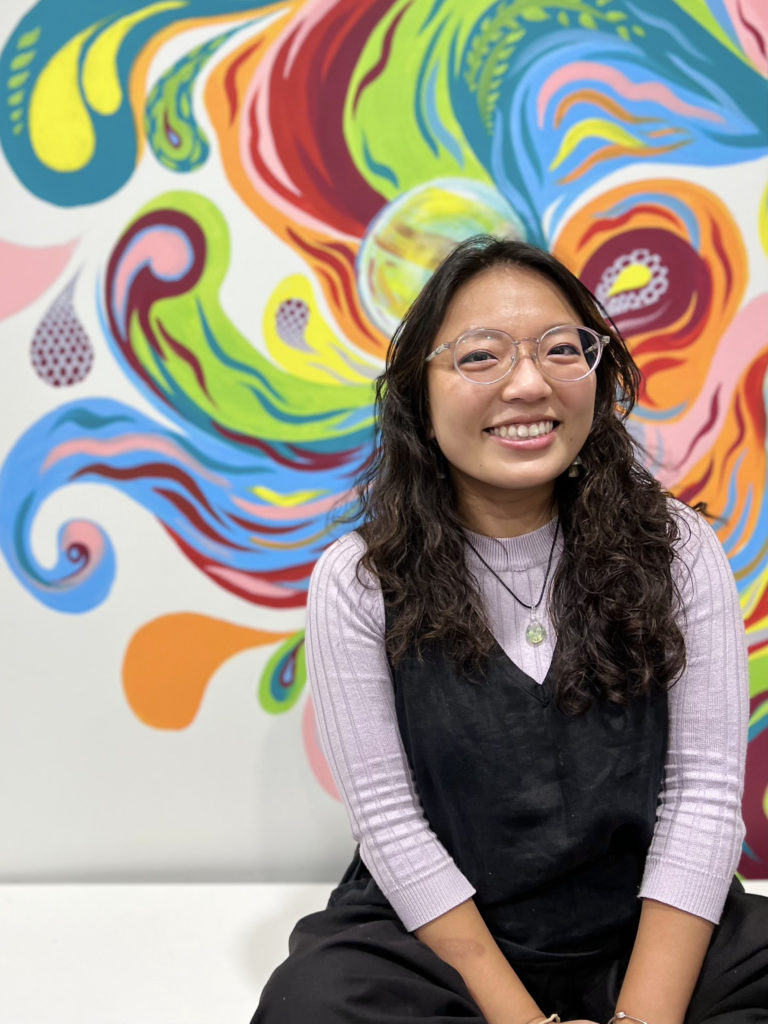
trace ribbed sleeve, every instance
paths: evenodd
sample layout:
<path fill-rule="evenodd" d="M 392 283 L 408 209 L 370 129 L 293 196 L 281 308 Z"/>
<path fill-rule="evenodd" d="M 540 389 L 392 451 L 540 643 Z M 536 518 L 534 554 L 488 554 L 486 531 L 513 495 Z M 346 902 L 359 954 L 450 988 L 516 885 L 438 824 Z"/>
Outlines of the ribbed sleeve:
<path fill-rule="evenodd" d="M 670 721 L 665 779 L 654 837 L 647 859 L 640 895 L 664 902 L 717 923 L 739 858 L 744 833 L 741 806 L 747 737 L 748 703 L 747 645 L 738 595 L 728 561 L 712 529 L 700 516 L 679 505 L 684 535 L 675 572 L 683 601 L 682 627 L 686 641 L 687 663 L 684 674 L 670 692 Z"/>

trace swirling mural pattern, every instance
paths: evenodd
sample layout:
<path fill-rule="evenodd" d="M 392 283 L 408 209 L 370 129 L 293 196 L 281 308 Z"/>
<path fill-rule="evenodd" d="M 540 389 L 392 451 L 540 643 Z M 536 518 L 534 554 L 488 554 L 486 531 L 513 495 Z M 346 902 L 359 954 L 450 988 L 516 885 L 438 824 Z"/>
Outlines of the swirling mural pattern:
<path fill-rule="evenodd" d="M 473 0 L 288 0 L 280 4 L 170 0 L 124 7 L 78 0 L 65 20 L 54 0 L 40 0 L 20 21 L 0 55 L 7 100 L 0 138 L 10 166 L 31 193 L 60 206 L 97 202 L 127 184 L 144 158 L 176 175 L 210 172 L 214 153 L 232 196 L 304 264 L 272 289 L 258 329 L 247 338 L 226 313 L 220 296 L 230 260 L 227 218 L 200 190 L 164 191 L 116 228 L 92 303 L 110 356 L 158 414 L 158 420 L 107 397 L 70 401 L 31 425 L 16 441 L 0 473 L 1 549 L 22 585 L 53 610 L 79 613 L 105 600 L 114 579 L 117 554 L 101 526 L 83 519 L 61 526 L 56 564 L 46 568 L 35 556 L 29 536 L 42 501 L 67 484 L 99 481 L 150 510 L 179 550 L 212 583 L 249 602 L 276 609 L 302 607 L 309 572 L 317 556 L 341 530 L 333 515 L 351 507 L 353 479 L 368 455 L 373 434 L 372 385 L 391 331 L 435 264 L 455 241 L 479 230 L 513 235 L 553 249 L 594 290 L 629 340 L 646 379 L 631 426 L 664 486 L 691 502 L 706 500 L 737 577 L 749 637 L 752 708 L 745 814 L 749 828 L 742 869 L 748 875 L 768 874 L 768 540 L 765 387 L 768 347 L 766 132 L 767 12 L 762 0 Z M 183 728 L 196 716 L 206 681 L 220 661 L 246 646 L 273 645 L 258 691 L 262 707 L 275 713 L 294 706 L 305 679 L 302 634 L 249 631 L 225 622 L 169 616 L 140 627 L 126 652 L 124 679 L 128 702 L 140 719 L 161 728 Z M 215 654 L 189 660 L 187 684 L 163 688 L 150 654 L 155 644 L 184 646 L 192 629 Z M 334 791 L 316 744 L 311 704 L 306 701 L 302 729 L 308 758 L 322 787 Z M 734 202 L 729 185 L 739 175 L 744 184 Z M 77 320 L 70 286 L 60 292 Z"/>
<path fill-rule="evenodd" d="M 19 22 L 0 55 L 0 81 L 6 84 L 9 118 L 0 120 L 0 140 L 9 163 L 27 187 L 43 199 L 66 206 L 94 202 L 107 197 L 128 180 L 143 149 L 144 137 L 135 127 L 142 122 L 136 107 L 144 99 L 145 79 L 154 48 L 180 28 L 202 23 L 199 19 L 253 12 L 269 4 L 245 0 L 221 3 L 216 0 L 161 0 L 144 4 L 80 0 L 74 5 L 62 5 L 56 0 L 39 0 Z"/>

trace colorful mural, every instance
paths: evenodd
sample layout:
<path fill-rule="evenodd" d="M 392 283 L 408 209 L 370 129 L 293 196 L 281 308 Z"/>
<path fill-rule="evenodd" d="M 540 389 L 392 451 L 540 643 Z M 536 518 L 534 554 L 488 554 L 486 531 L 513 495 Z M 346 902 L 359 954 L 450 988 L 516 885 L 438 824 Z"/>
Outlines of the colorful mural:
<path fill-rule="evenodd" d="M 77 240 L 30 249 L 15 238 L 0 241 L 4 318 L 31 304 L 57 280 L 59 293 L 27 342 L 34 386 L 63 388 L 60 404 L 12 439 L 0 473 L 0 547 L 19 584 L 55 613 L 85 613 L 108 599 L 117 566 L 112 540 L 97 522 L 73 519 L 60 527 L 53 566 L 36 557 L 31 532 L 47 497 L 74 483 L 100 483 L 144 507 L 209 584 L 263 609 L 301 609 L 312 565 L 325 547 L 347 527 L 335 519 L 353 506 L 353 480 L 369 455 L 373 436 L 372 387 L 389 335 L 432 268 L 455 241 L 481 230 L 513 235 L 550 248 L 593 288 L 629 340 L 646 379 L 632 426 L 656 475 L 687 502 L 707 501 L 736 576 L 749 635 L 752 707 L 745 813 L 749 829 L 741 869 L 749 877 L 768 876 L 768 521 L 765 384 L 768 363 L 767 8 L 761 0 L 296 0 L 271 4 L 240 0 L 162 0 L 151 4 L 42 0 L 22 12 L 0 55 L 0 78 L 5 90 L 0 141 L 9 169 L 44 209 L 104 204 L 148 165 L 161 168 L 176 181 L 112 227 L 110 250 L 91 295 L 78 285 Z M 279 713 L 295 706 L 305 679 L 302 633 L 253 629 L 191 613 L 162 616 L 138 627 L 124 655 L 123 678 L 128 705 L 140 720 L 159 729 L 183 729 L 196 717 L 208 680 L 222 661 L 246 647 L 275 645 L 258 688 L 262 708 Z M 247 335 L 229 314 L 221 294 L 231 270 L 230 229 L 233 208 L 245 211 L 306 268 L 279 282 Z M 140 409 L 110 396 L 76 397 L 96 359 L 110 359 L 145 399 Z M 316 743 L 311 702 L 306 701 L 302 729 L 307 756 L 322 788 L 335 792 Z M 201 191 L 194 173 L 212 172 L 219 189 Z"/>

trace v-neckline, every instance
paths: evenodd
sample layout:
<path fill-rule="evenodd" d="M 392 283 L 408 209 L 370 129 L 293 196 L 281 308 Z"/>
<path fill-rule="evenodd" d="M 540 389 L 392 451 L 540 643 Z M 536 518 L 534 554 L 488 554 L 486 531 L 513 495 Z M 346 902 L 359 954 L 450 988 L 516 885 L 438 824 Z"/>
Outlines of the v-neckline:
<path fill-rule="evenodd" d="M 505 566 L 499 565 L 499 571 L 509 570 L 510 545 L 525 545 L 525 564 L 517 564 L 513 567 L 515 571 L 531 568 L 547 557 L 550 545 L 558 542 L 557 532 L 557 519 L 553 518 L 550 522 L 529 533 L 509 538 L 495 538 L 465 530 L 469 540 L 481 562 L 485 561 L 486 567 L 495 560 L 493 556 L 495 545 L 501 546 L 505 553 Z M 515 685 L 544 705 L 548 704 L 554 695 L 555 689 L 552 675 L 558 644 L 556 639 L 549 666 L 542 681 L 538 681 L 518 665 L 503 648 L 495 636 L 493 636 L 493 649 L 499 666 L 508 666 L 504 673 L 512 676 Z M 534 553 L 530 546 L 537 542 L 541 545 L 541 550 Z M 544 535 L 554 528 L 555 532 L 554 539 Z M 477 548 L 487 548 L 484 554 L 478 554 Z M 562 545 L 562 537 L 559 541 Z"/>
<path fill-rule="evenodd" d="M 493 652 L 501 664 L 505 664 L 511 672 L 516 685 L 544 705 L 548 704 L 554 695 L 554 683 L 552 677 L 558 645 L 556 640 L 551 661 L 544 678 L 540 683 L 525 671 L 510 657 L 497 640 L 493 636 Z"/>

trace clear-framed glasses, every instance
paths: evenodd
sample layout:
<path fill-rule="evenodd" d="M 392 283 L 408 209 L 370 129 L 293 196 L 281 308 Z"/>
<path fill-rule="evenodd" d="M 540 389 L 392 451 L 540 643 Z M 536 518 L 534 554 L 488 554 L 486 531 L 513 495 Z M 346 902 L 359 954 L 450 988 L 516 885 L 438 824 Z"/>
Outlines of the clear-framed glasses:
<path fill-rule="evenodd" d="M 442 352 L 452 348 L 454 367 L 464 379 L 477 384 L 493 384 L 507 376 L 520 360 L 520 347 L 526 345 L 531 358 L 545 377 L 555 382 L 574 382 L 589 377 L 599 364 L 604 347 L 610 340 L 610 336 L 600 334 L 589 327 L 573 325 L 558 325 L 549 329 L 538 338 L 515 339 L 502 330 L 479 328 L 470 330 L 453 341 L 440 345 L 425 358 L 428 363 Z"/>

